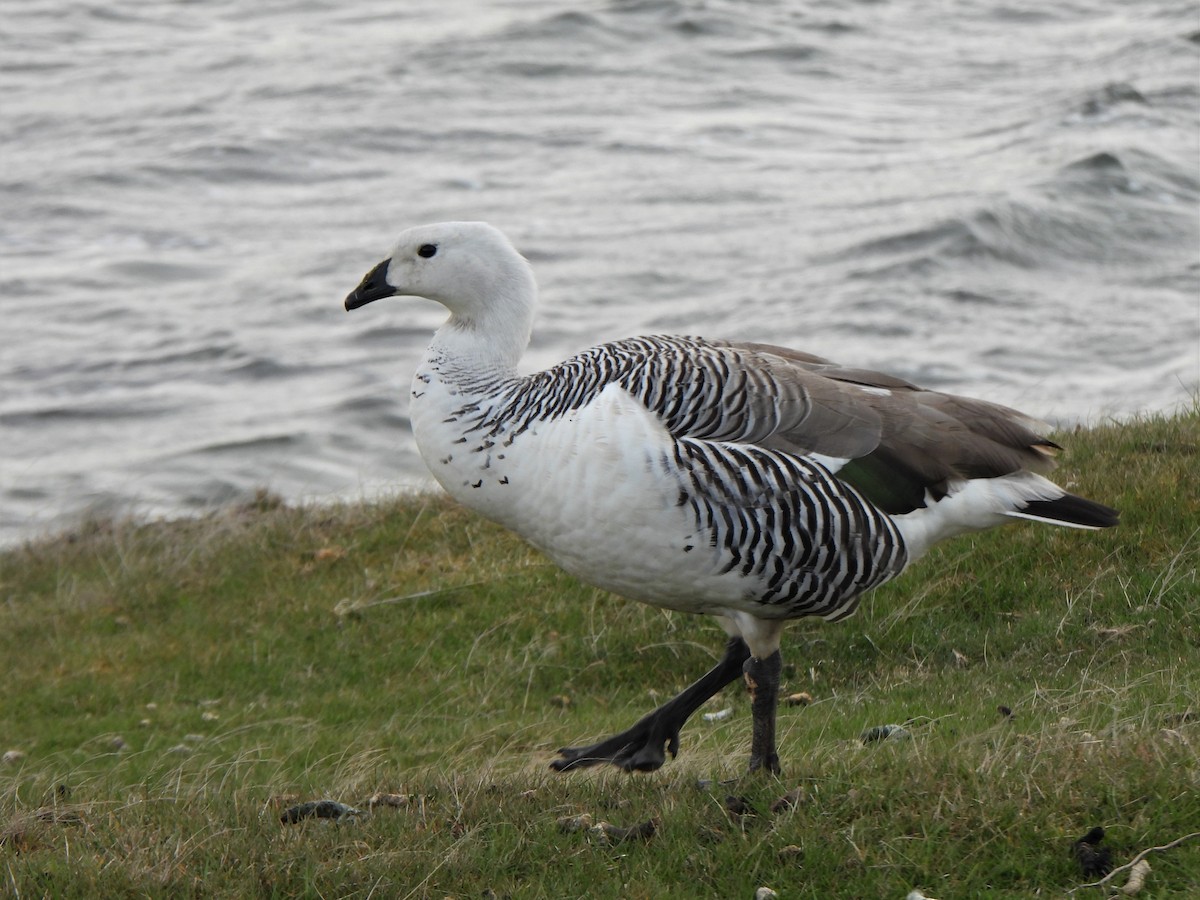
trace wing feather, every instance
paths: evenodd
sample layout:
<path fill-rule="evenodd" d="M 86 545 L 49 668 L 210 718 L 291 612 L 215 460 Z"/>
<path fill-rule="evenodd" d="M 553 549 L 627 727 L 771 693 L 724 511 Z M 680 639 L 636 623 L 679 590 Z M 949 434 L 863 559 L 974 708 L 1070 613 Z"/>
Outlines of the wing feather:
<path fill-rule="evenodd" d="M 596 347 L 522 382 L 502 409 L 489 412 L 483 425 L 519 420 L 518 432 L 537 416 L 557 415 L 586 403 L 608 384 L 616 382 L 655 414 L 674 438 L 742 444 L 816 460 L 888 513 L 906 513 L 946 495 L 955 484 L 969 479 L 1000 477 L 1024 470 L 1042 473 L 1052 470 L 1058 446 L 1042 435 L 1049 427 L 1016 410 L 988 402 L 922 388 L 903 379 L 867 369 L 846 367 L 809 353 L 762 343 L 707 341 L 690 337 L 653 336 L 634 338 Z"/>
<path fill-rule="evenodd" d="M 836 473 L 888 512 L 903 513 L 925 505 L 927 497 L 941 498 L 956 481 L 1004 476 L 1022 470 L 1046 472 L 1053 468 L 1057 445 L 1041 435 L 1048 427 L 1020 412 L 1001 405 L 922 388 L 897 377 L 865 369 L 843 367 L 821 357 L 773 345 L 745 342 L 708 342 L 691 339 L 680 349 L 689 384 L 683 408 L 691 407 L 686 423 L 678 414 L 667 426 L 677 437 L 742 442 L 791 453 L 847 460 Z M 695 404 L 709 407 L 700 414 Z"/>

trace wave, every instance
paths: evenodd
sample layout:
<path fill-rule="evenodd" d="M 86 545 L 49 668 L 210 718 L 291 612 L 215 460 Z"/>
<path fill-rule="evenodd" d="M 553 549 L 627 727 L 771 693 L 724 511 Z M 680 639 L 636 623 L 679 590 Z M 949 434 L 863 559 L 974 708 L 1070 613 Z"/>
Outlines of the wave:
<path fill-rule="evenodd" d="M 858 277 L 894 277 L 901 272 L 921 273 L 936 269 L 983 263 L 1028 268 L 1084 264 L 1135 264 L 1153 260 L 1187 261 L 1188 248 L 1180 242 L 1180 234 L 1196 232 L 1195 207 L 1200 194 L 1200 184 L 1193 175 L 1165 159 L 1140 150 L 1098 151 L 1060 166 L 1050 178 L 964 214 L 863 241 L 830 255 L 829 261 L 855 263 Z"/>

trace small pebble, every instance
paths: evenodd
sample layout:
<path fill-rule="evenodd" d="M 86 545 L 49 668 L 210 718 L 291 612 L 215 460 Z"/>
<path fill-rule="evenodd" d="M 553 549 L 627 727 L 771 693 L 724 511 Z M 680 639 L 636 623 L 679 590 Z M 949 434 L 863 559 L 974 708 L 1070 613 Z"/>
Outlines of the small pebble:
<path fill-rule="evenodd" d="M 121 751 L 127 748 L 127 742 L 119 735 L 113 737 L 109 742 L 109 747 L 114 751 Z"/>
<path fill-rule="evenodd" d="M 733 707 L 728 707 L 717 711 L 703 714 L 703 719 L 708 722 L 718 722 L 728 718 L 733 714 Z"/>
<path fill-rule="evenodd" d="M 26 754 L 22 751 L 14 749 L 4 752 L 2 759 L 4 764 L 14 764 L 19 762 L 26 758 Z"/>
<path fill-rule="evenodd" d="M 889 724 L 870 728 L 863 732 L 860 738 L 863 744 L 887 740 L 903 740 L 911 737 L 911 733 L 901 725 L 895 724 Z"/>
<path fill-rule="evenodd" d="M 778 893 L 770 887 L 762 886 L 757 889 L 754 896 L 756 900 L 773 900 L 778 897 Z"/>

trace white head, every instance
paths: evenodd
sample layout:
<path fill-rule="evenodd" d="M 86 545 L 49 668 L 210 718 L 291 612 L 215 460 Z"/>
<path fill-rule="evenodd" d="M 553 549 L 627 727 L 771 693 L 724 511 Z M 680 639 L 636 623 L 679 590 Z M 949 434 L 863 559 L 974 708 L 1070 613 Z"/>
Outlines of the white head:
<path fill-rule="evenodd" d="M 421 296 L 441 303 L 451 312 L 448 329 L 471 333 L 488 341 L 497 356 L 512 356 L 513 366 L 528 343 L 537 291 L 531 267 L 500 231 L 484 222 L 448 222 L 410 228 L 402 233 L 389 258 L 372 269 L 344 302 L 348 311 L 382 298 L 399 295 Z"/>

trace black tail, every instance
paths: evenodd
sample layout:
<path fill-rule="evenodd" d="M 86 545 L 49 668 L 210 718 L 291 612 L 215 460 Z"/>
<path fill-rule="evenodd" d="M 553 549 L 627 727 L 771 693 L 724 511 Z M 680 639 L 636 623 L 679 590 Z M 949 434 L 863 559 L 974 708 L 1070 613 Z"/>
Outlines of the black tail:
<path fill-rule="evenodd" d="M 1111 507 L 1068 493 L 1058 499 L 1032 501 L 1025 504 L 1017 514 L 1023 517 L 1038 519 L 1070 526 L 1095 529 L 1116 526 L 1119 520 L 1119 512 Z"/>

